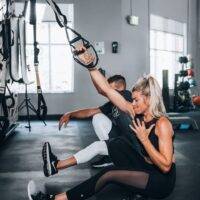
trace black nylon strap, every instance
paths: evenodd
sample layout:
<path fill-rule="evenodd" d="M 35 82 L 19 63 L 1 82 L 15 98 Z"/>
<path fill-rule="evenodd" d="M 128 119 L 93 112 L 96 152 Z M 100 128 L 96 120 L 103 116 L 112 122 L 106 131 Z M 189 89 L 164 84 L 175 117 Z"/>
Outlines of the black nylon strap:
<path fill-rule="evenodd" d="M 50 5 L 54 12 L 56 19 L 56 20 L 60 27 L 64 27 L 67 26 L 67 17 L 63 14 L 62 13 L 60 9 L 56 3 L 52 0 L 46 0 L 49 5 Z M 61 20 L 62 18 L 62 22 Z"/>
<path fill-rule="evenodd" d="M 68 26 L 67 25 L 67 18 L 61 11 L 57 4 L 52 0 L 46 0 L 49 5 L 50 5 L 54 12 L 56 17 L 56 20 L 60 27 L 64 27 L 65 29 L 68 41 L 71 48 L 71 51 L 73 55 L 74 60 L 81 65 L 87 68 L 95 68 L 98 63 L 99 59 L 96 51 L 92 44 L 87 40 L 81 36 L 78 32 Z M 92 53 L 93 53 L 95 57 L 95 61 L 89 64 L 82 63 L 78 56 L 79 55 L 85 52 L 84 51 L 76 51 L 76 46 L 73 44 L 80 41 L 83 45 L 88 51 L 90 49 Z M 74 39 L 70 40 L 69 34 L 70 30 L 76 37 Z"/>
<path fill-rule="evenodd" d="M 37 115 L 43 120 L 45 120 L 47 115 L 48 108 L 47 108 L 45 100 L 42 93 L 39 93 L 38 96 L 38 104 Z"/>
<path fill-rule="evenodd" d="M 36 0 L 30 0 L 30 24 L 35 25 L 36 23 Z"/>
<path fill-rule="evenodd" d="M 26 0 L 24 4 L 24 8 L 22 13 L 22 17 L 23 15 L 25 18 L 26 14 L 27 11 L 28 5 L 29 0 Z M 31 14 L 30 13 L 30 15 L 31 15 Z"/>
<path fill-rule="evenodd" d="M 39 48 L 36 46 L 38 45 L 37 38 L 37 26 L 36 9 L 36 0 L 30 0 L 30 24 L 34 25 L 33 26 L 33 31 L 34 49 L 34 62 L 35 70 L 37 66 L 38 67 L 39 62 L 38 58 L 39 52 Z M 36 112 L 39 119 L 44 120 L 46 120 L 45 119 L 47 115 L 47 107 L 42 91 L 41 86 L 37 81 L 37 87 L 38 103 Z M 38 73 L 37 69 L 36 72 L 37 73 Z M 39 78 L 39 75 L 38 76 Z"/>
<path fill-rule="evenodd" d="M 10 36 L 10 21 L 11 20 L 7 19 L 3 21 L 2 26 L 2 31 L 1 35 L 3 39 L 3 58 L 4 60 L 8 60 L 10 56 L 10 43 L 11 45 Z"/>

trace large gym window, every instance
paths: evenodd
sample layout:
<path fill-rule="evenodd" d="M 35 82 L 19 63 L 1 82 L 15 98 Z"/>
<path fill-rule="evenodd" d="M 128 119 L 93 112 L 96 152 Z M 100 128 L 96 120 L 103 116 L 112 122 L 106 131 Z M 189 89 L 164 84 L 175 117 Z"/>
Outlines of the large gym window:
<path fill-rule="evenodd" d="M 61 28 L 56 22 L 54 13 L 48 5 L 49 4 L 42 4 L 38 3 L 36 8 L 37 18 L 39 21 L 37 25 L 37 40 L 39 44 L 38 46 L 40 51 L 39 54 L 39 66 L 38 66 L 41 83 L 42 91 L 48 93 L 52 93 L 73 92 L 74 86 L 74 78 L 73 80 L 74 72 L 74 63 L 70 49 L 70 47 L 68 44 L 64 28 Z M 28 92 L 35 93 L 36 91 L 36 81 L 34 65 L 33 34 L 33 27 L 28 22 L 26 28 L 27 39 L 26 43 L 27 53 L 27 63 L 30 67 L 31 71 L 29 75 L 31 80 L 34 80 L 34 83 L 28 86 Z M 68 21 L 68 26 L 73 27 L 73 4 L 58 4 L 62 12 L 67 15 Z M 23 91 L 22 86 L 20 86 L 20 91 Z M 43 16 L 40 14 L 43 13 Z"/>
<path fill-rule="evenodd" d="M 173 80 L 176 72 L 177 74 L 180 69 L 180 65 L 178 62 L 178 58 L 181 56 L 186 54 L 186 24 L 173 20 L 154 15 L 151 15 L 150 18 L 150 73 L 156 77 L 160 85 L 162 86 L 162 70 L 168 70 L 168 76 L 169 80 Z M 174 88 L 174 81 L 169 81 L 169 88 L 172 89 Z"/>

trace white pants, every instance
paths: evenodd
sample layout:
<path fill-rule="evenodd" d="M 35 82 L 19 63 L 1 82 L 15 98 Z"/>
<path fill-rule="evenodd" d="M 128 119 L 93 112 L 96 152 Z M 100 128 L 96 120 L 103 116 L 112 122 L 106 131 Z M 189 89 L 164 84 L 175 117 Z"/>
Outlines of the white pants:
<path fill-rule="evenodd" d="M 108 155 L 108 151 L 107 146 L 105 142 L 106 141 L 97 141 L 93 143 L 82 150 L 76 153 L 74 156 L 77 162 L 77 164 L 85 163 L 89 161 L 93 158 L 98 155 Z"/>
<path fill-rule="evenodd" d="M 109 136 L 108 135 L 112 128 L 112 122 L 107 116 L 102 113 L 97 113 L 99 114 L 94 115 L 92 121 L 93 127 L 97 136 L 101 141 L 104 140 L 108 140 L 109 138 Z"/>
<path fill-rule="evenodd" d="M 103 113 L 99 113 L 95 115 L 94 114 L 92 121 L 93 126 L 96 134 L 100 141 L 97 141 L 88 146 L 84 149 L 76 153 L 74 156 L 78 164 L 84 163 L 89 161 L 93 158 L 98 155 L 108 155 L 108 151 L 106 143 L 103 141 L 109 139 L 109 137 L 108 135 L 112 128 L 112 123 L 110 119 L 105 115 Z"/>

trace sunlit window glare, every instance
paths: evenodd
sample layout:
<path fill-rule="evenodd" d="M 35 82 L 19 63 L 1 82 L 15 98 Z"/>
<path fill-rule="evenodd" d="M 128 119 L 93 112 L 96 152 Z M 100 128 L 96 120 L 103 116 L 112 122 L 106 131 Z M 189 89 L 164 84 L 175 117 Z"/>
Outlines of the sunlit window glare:
<path fill-rule="evenodd" d="M 150 34 L 150 73 L 156 77 L 159 82 L 159 83 L 162 87 L 162 70 L 168 70 L 169 88 L 172 89 L 174 88 L 174 81 L 170 80 L 174 80 L 175 74 L 176 73 L 178 73 L 180 69 L 180 65 L 178 61 L 178 58 L 186 53 L 186 36 L 185 34 L 186 24 L 182 23 L 155 15 L 151 15 Z"/>

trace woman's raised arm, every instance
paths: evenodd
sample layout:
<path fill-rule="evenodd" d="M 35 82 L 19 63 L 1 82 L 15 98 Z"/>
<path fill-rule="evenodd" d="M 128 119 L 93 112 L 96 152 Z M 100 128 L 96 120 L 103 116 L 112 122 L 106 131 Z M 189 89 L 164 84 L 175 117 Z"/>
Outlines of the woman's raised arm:
<path fill-rule="evenodd" d="M 115 90 L 111 88 L 105 77 L 100 73 L 98 69 L 94 68 L 88 68 L 93 84 L 100 89 L 105 96 L 117 107 L 121 110 L 125 112 L 131 114 L 129 115 L 134 116 L 134 111 L 131 103 L 125 100 L 124 97 Z M 79 59 L 84 63 L 88 65 L 89 64 L 93 62 L 94 58 L 90 53 L 88 53 L 86 48 L 82 46 L 80 46 L 76 48 L 79 52 L 83 50 L 86 52 L 79 54 Z"/>
<path fill-rule="evenodd" d="M 131 114 L 129 115 L 134 116 L 134 112 L 132 104 L 124 99 L 124 97 L 118 92 L 112 88 L 111 88 L 106 79 L 97 69 L 91 69 L 93 70 L 89 70 L 91 78 L 94 83 L 95 84 L 100 88 L 108 99 L 117 107 L 121 110 L 125 112 Z"/>

